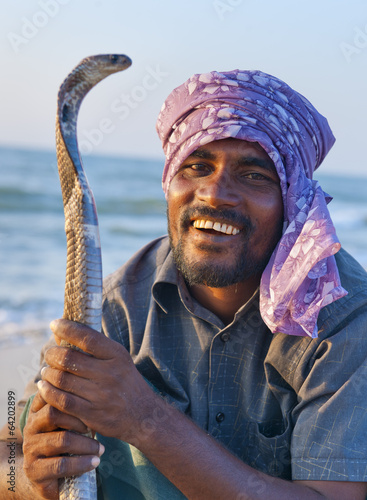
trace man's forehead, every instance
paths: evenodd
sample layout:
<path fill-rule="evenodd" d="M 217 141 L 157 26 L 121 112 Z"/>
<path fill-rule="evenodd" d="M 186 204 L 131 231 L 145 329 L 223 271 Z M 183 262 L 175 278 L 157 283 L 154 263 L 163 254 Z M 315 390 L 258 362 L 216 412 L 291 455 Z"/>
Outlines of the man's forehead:
<path fill-rule="evenodd" d="M 189 155 L 211 154 L 209 153 L 215 154 L 222 151 L 234 151 L 236 150 L 244 153 L 254 151 L 258 152 L 261 155 L 268 157 L 268 155 L 262 146 L 257 142 L 253 142 L 245 140 L 233 138 L 226 138 L 224 139 L 214 140 L 207 143 L 199 147 Z"/>

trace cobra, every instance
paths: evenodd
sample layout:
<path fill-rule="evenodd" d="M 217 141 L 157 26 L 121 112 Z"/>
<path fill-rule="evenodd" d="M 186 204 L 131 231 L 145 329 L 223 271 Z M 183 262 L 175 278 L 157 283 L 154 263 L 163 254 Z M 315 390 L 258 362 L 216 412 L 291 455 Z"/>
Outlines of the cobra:
<path fill-rule="evenodd" d="M 85 58 L 72 70 L 60 87 L 58 97 L 56 123 L 56 143 L 57 161 L 64 207 L 67 248 L 67 256 L 63 318 L 82 323 L 101 332 L 102 306 L 102 272 L 101 249 L 97 213 L 94 198 L 86 177 L 78 149 L 77 134 L 77 119 L 80 106 L 87 93 L 98 83 L 110 74 L 127 69 L 131 64 L 130 58 L 124 55 L 110 54 L 106 55 L 102 54 Z M 94 470 L 77 477 L 66 478 L 59 481 L 59 500 L 74 500 L 78 499 L 97 500 L 96 474 Z"/>

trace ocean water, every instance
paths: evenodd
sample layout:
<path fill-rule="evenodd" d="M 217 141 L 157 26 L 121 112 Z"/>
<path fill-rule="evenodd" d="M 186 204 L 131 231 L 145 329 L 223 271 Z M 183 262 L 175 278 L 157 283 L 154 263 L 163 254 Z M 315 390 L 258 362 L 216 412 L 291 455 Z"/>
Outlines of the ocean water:
<path fill-rule="evenodd" d="M 62 316 L 66 255 L 63 208 L 55 154 L 50 152 L 0 148 L 0 347 L 22 344 L 49 336 L 49 321 Z M 157 161 L 91 156 L 85 156 L 83 160 L 88 179 L 94 193 L 98 210 L 102 248 L 104 276 L 108 274 L 124 263 L 137 250 L 152 239 L 166 233 L 166 206 L 161 187 L 162 163 Z M 328 176 L 319 174 L 318 178 L 324 190 L 333 196 L 334 200 L 329 206 L 342 245 L 367 269 L 367 178 Z"/>

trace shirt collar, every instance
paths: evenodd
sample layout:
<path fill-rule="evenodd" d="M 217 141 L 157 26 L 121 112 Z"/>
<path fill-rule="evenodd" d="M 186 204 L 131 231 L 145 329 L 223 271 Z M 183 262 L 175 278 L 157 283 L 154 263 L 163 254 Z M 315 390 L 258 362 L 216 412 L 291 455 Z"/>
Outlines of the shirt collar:
<path fill-rule="evenodd" d="M 152 286 L 152 295 L 157 304 L 158 304 L 165 313 L 169 313 L 169 307 L 167 299 L 169 295 L 169 289 L 178 290 L 179 275 L 178 271 L 174 262 L 172 251 L 169 251 L 167 256 L 158 272 L 155 280 Z"/>

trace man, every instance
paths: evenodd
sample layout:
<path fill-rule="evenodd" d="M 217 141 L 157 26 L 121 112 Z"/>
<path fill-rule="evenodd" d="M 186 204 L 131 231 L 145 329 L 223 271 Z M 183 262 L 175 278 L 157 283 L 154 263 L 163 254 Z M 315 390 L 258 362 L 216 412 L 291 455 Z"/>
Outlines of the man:
<path fill-rule="evenodd" d="M 366 497 L 367 444 L 366 371 L 367 273 L 340 247 L 327 207 L 328 197 L 311 177 L 335 141 L 326 121 L 309 102 L 278 79 L 255 70 L 196 75 L 172 92 L 162 109 L 156 125 L 167 157 L 162 182 L 167 197 L 169 237 L 158 238 L 140 251 L 123 268 L 105 280 L 103 336 L 86 327 L 63 320 L 53 321 L 52 328 L 58 345 L 63 338 L 91 355 L 56 346 L 46 351 L 42 379 L 32 403 L 24 433 L 24 468 L 28 479 L 21 484 L 36 498 L 58 498 L 57 478 L 82 473 L 98 466 L 99 489 L 105 498 L 170 499 L 181 498 L 210 499 L 362 499 Z M 69 431 L 85 432 L 89 428 L 96 432 L 96 441 Z"/>

